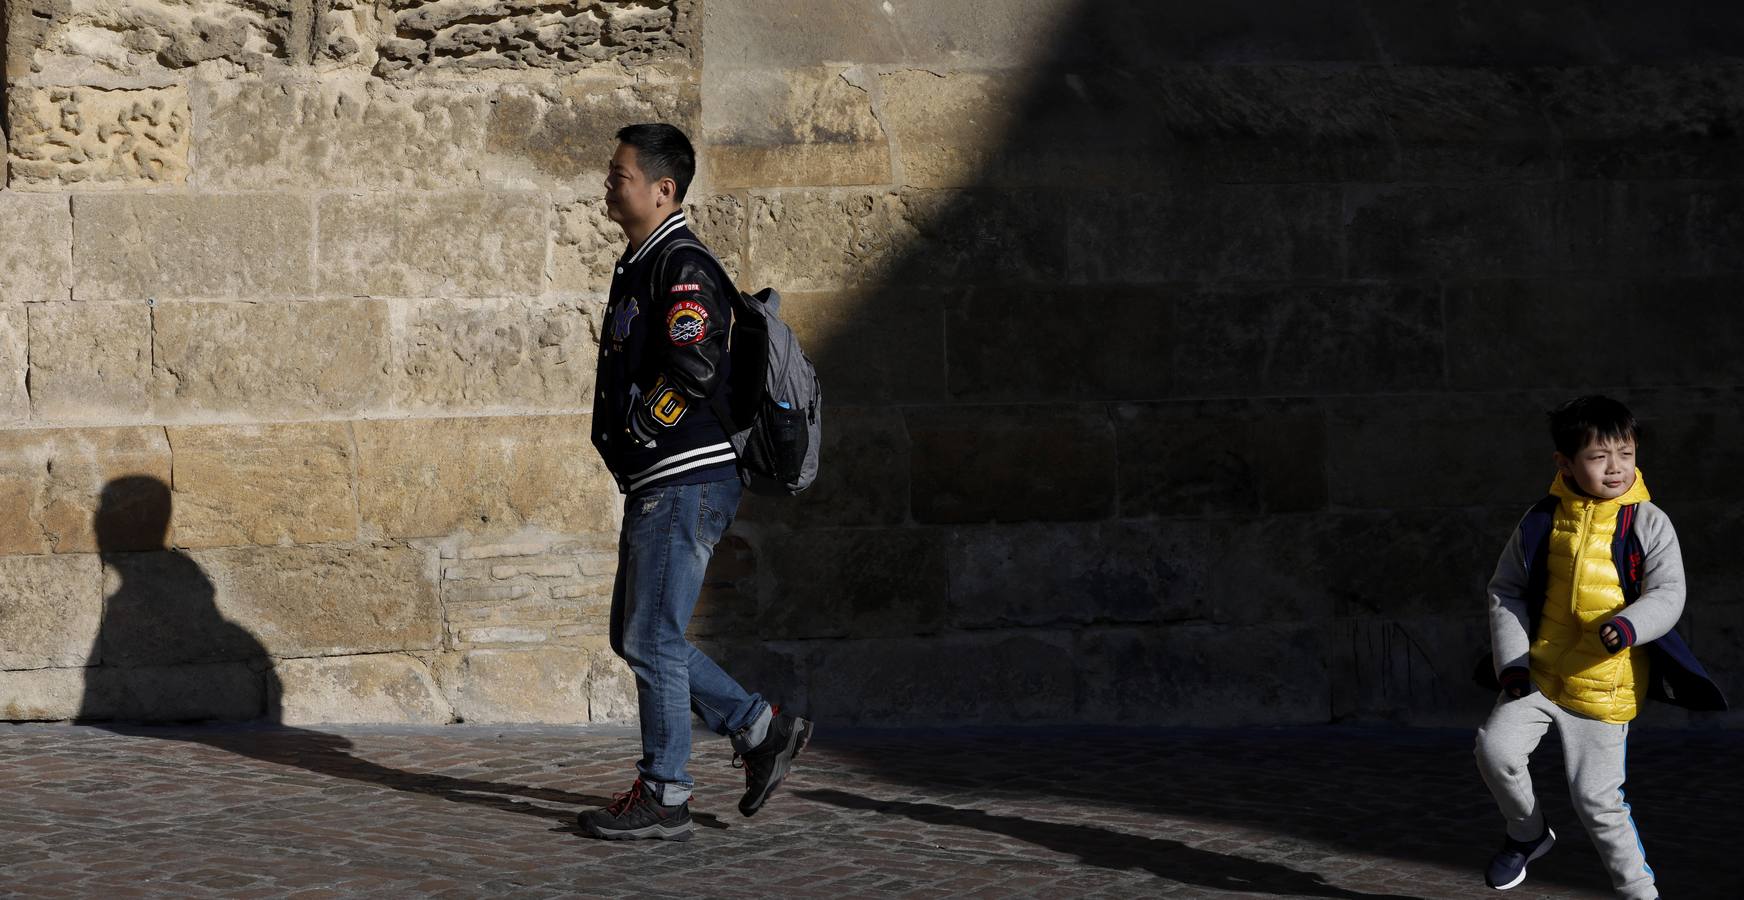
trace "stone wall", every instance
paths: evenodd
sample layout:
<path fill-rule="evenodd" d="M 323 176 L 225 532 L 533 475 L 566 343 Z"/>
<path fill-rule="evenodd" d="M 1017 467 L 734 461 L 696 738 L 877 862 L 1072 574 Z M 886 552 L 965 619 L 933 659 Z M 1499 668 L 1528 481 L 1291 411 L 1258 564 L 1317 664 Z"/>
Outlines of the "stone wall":
<path fill-rule="evenodd" d="M 705 157 L 692 218 L 746 288 L 774 285 L 823 375 L 830 416 L 823 480 L 799 500 L 749 502 L 720 551 L 692 633 L 753 687 L 836 723 L 1474 721 L 1487 700 L 1465 678 L 1484 642 L 1481 588 L 1512 521 L 1550 480 L 1541 411 L 1586 389 L 1618 393 L 1649 421 L 1642 467 L 1683 534 L 1692 573 L 1691 638 L 1737 697 L 1743 695 L 1744 599 L 1729 535 L 1744 317 L 1733 300 L 1744 279 L 1744 21 L 1729 3 L 1683 0 L 1641 14 L 1568 0 L 1458 5 L 1357 0 L 1122 3 L 1098 0 L 630 0 L 567 4 L 489 0 L 3 0 L 7 178 L 0 192 L 0 719 L 273 717 L 288 721 L 612 721 L 635 715 L 629 676 L 603 646 L 619 501 L 587 442 L 597 324 L 620 236 L 599 209 L 603 167 L 619 124 L 663 118 L 689 130 Z"/>

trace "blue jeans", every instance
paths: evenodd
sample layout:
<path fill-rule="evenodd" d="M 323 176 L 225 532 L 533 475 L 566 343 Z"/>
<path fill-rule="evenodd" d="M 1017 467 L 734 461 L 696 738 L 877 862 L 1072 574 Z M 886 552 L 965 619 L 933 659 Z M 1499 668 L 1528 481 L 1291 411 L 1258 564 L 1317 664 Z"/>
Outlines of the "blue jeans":
<path fill-rule="evenodd" d="M 694 782 L 684 768 L 690 752 L 692 710 L 716 733 L 727 735 L 745 729 L 758 719 L 767 705 L 759 695 L 749 693 L 684 637 L 715 546 L 732 522 L 743 492 L 737 478 L 709 483 L 645 488 L 627 496 L 610 620 L 611 647 L 630 667 L 636 679 L 643 755 L 637 767 L 642 780 L 663 804 L 677 804 L 689 797 Z"/>

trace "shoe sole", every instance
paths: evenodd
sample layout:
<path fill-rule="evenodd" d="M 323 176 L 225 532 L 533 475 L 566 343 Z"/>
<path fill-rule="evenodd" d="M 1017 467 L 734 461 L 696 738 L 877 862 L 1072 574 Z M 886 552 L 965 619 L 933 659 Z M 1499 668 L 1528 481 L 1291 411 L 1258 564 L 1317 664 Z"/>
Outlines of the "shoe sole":
<path fill-rule="evenodd" d="M 1546 828 L 1546 832 L 1549 838 L 1529 855 L 1520 872 L 1515 878 L 1505 885 L 1491 885 L 1496 891 L 1506 891 L 1518 886 L 1525 880 L 1529 864 L 1544 855 L 1554 846 L 1556 839 L 1553 829 Z"/>
<path fill-rule="evenodd" d="M 746 817 L 750 817 L 760 810 L 769 797 L 784 780 L 791 768 L 792 763 L 800 754 L 808 744 L 815 726 L 810 720 L 798 719 L 799 724 L 790 738 L 788 746 L 782 754 L 778 754 L 775 771 L 759 796 L 742 799 L 739 805 L 740 812 Z"/>
<path fill-rule="evenodd" d="M 694 823 L 688 822 L 680 826 L 649 825 L 639 829 L 609 830 L 588 826 L 584 829 L 593 837 L 609 840 L 655 839 L 682 842 L 692 840 L 694 829 Z"/>

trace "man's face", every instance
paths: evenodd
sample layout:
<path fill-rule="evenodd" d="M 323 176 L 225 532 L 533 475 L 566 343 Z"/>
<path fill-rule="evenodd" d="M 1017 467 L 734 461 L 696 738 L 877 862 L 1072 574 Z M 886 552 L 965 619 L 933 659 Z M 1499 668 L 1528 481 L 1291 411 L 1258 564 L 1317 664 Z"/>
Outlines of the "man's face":
<path fill-rule="evenodd" d="M 1633 487 L 1635 480 L 1636 443 L 1633 438 L 1609 439 L 1594 437 L 1572 459 L 1559 453 L 1555 456 L 1559 470 L 1587 495 L 1603 500 L 1614 499 L 1621 496 Z"/>
<path fill-rule="evenodd" d="M 612 157 L 605 182 L 605 201 L 608 218 L 619 224 L 645 222 L 658 215 L 662 192 L 661 181 L 650 181 L 639 165 L 636 147 L 620 143 Z"/>

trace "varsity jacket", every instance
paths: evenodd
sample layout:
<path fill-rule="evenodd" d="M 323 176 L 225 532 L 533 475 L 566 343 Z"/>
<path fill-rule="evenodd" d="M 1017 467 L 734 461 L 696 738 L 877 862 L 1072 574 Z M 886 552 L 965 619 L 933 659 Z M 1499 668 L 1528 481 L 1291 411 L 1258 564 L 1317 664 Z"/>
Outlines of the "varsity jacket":
<path fill-rule="evenodd" d="M 662 273 L 654 272 L 666 247 L 677 240 L 696 240 L 681 209 L 667 218 L 639 248 L 627 249 L 616 263 L 600 339 L 593 421 L 593 443 L 624 494 L 659 486 L 709 482 L 737 477 L 734 449 L 709 400 L 724 387 L 728 374 L 727 336 L 731 325 L 731 307 L 712 258 L 699 249 L 681 247 L 666 256 Z"/>
<path fill-rule="evenodd" d="M 1725 710 L 1726 700 L 1675 629 L 1685 602 L 1684 574 L 1677 538 L 1668 517 L 1652 501 L 1638 469 L 1635 484 L 1624 496 L 1609 501 L 1581 496 L 1557 478 L 1549 496 L 1529 510 L 1503 552 L 1488 588 L 1492 648 L 1473 673 L 1491 690 L 1517 682 L 1538 689 L 1563 708 L 1606 722 L 1629 722 L 1647 696 L 1694 710 Z M 1599 627 L 1615 624 L 1623 643 L 1615 653 L 1600 642 Z"/>

